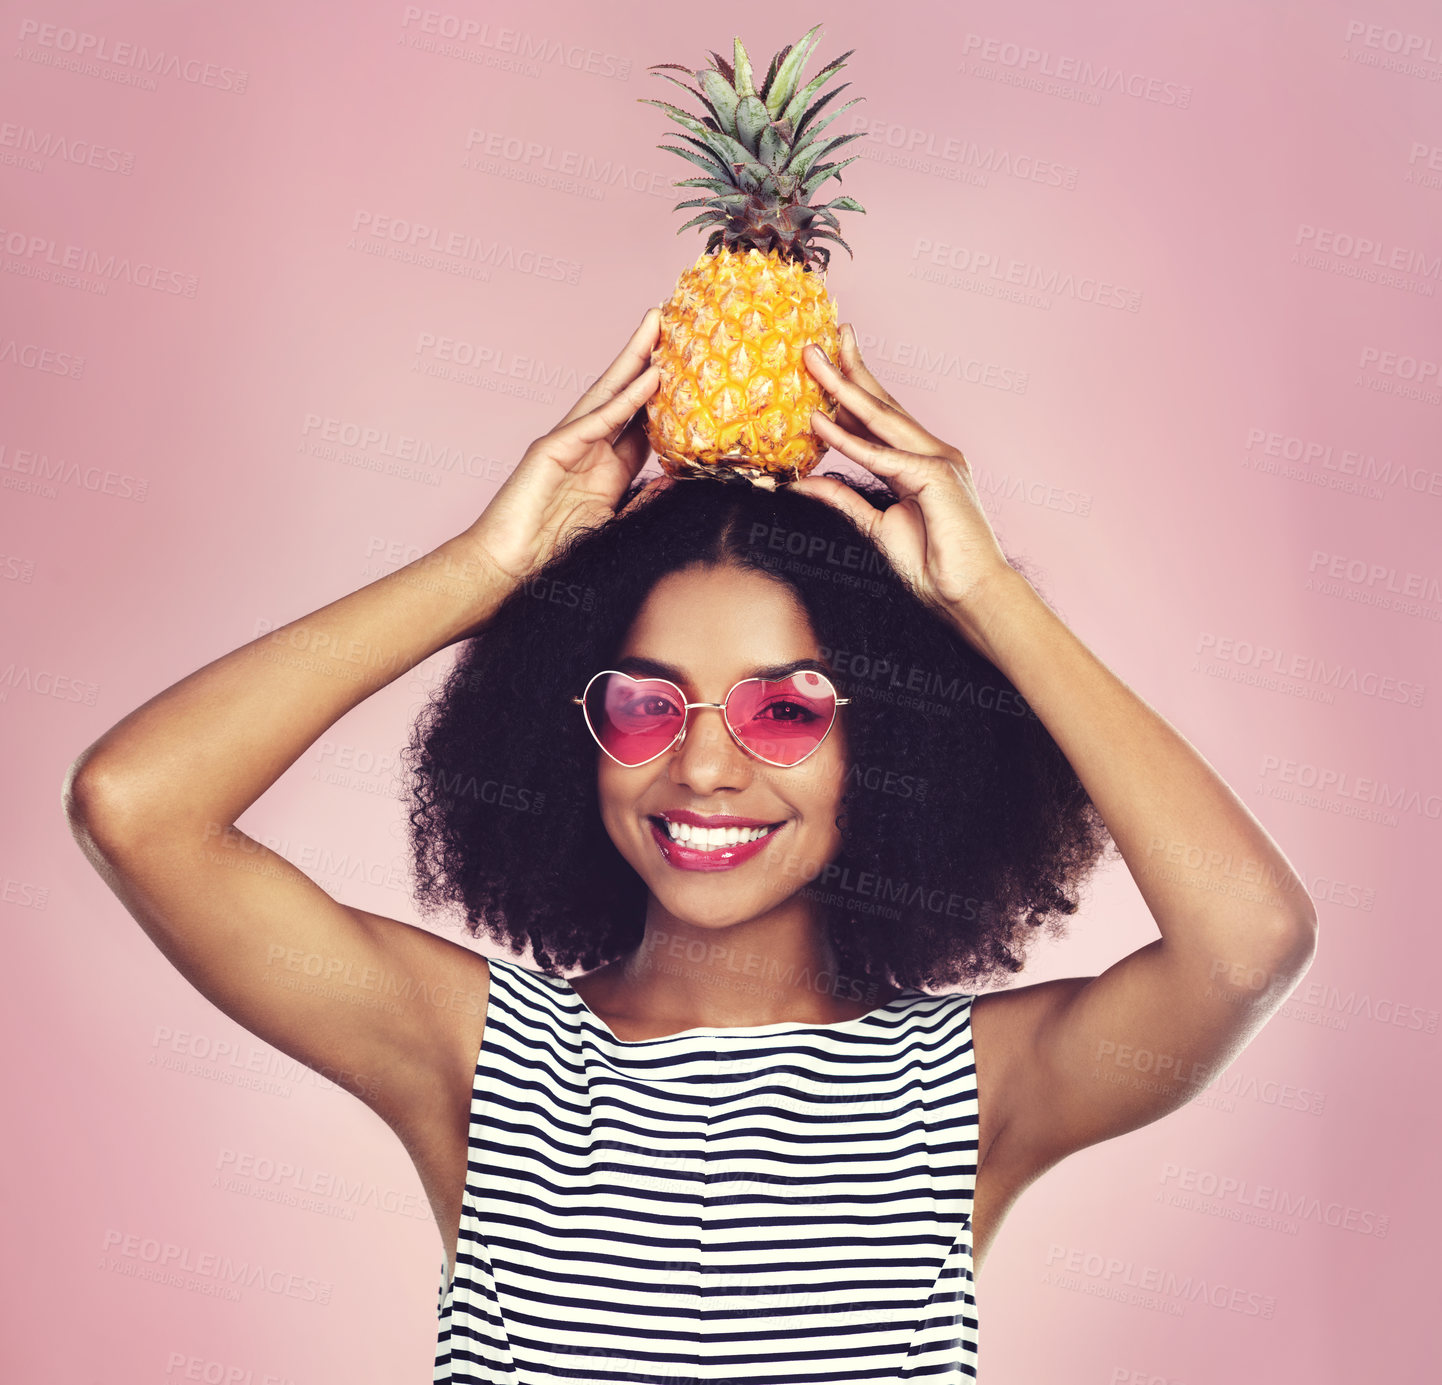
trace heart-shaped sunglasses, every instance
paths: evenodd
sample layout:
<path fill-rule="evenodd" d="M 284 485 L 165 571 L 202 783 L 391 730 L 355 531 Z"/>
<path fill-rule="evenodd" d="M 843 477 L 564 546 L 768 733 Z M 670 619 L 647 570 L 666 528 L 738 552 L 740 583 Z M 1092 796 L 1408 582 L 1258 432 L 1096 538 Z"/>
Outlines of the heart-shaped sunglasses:
<path fill-rule="evenodd" d="M 729 734 L 748 755 L 777 767 L 793 767 L 805 761 L 824 741 L 835 721 L 836 709 L 852 700 L 839 697 L 826 675 L 803 669 L 783 679 L 748 678 L 733 685 L 723 702 L 688 702 L 679 686 L 661 677 L 636 678 L 616 670 L 604 670 L 592 676 L 583 694 L 571 700 L 581 706 L 588 728 L 603 752 L 626 768 L 643 766 L 684 741 L 692 709 L 710 707 L 720 709 Z"/>

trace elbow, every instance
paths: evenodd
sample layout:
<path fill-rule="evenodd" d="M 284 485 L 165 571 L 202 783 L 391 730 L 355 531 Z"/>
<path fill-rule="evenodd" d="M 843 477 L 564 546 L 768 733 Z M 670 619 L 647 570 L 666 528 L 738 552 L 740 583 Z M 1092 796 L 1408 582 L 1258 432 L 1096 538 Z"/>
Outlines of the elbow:
<path fill-rule="evenodd" d="M 1318 921 L 1315 909 L 1304 892 L 1300 907 L 1282 916 L 1276 924 L 1271 938 L 1273 970 L 1279 974 L 1292 976 L 1298 979 L 1308 971 L 1315 957 L 1318 944 Z"/>
<path fill-rule="evenodd" d="M 127 781 L 96 758 L 91 747 L 69 765 L 61 785 L 62 809 L 74 835 L 84 846 L 87 842 L 104 854 L 122 841 L 130 814 L 126 806 L 130 798 Z"/>
<path fill-rule="evenodd" d="M 115 786 L 112 780 L 108 780 L 102 766 L 96 762 L 93 745 L 80 754 L 67 768 L 61 787 L 62 808 L 69 823 L 73 826 L 85 826 L 96 820 L 104 810 L 104 803 L 113 801 Z"/>

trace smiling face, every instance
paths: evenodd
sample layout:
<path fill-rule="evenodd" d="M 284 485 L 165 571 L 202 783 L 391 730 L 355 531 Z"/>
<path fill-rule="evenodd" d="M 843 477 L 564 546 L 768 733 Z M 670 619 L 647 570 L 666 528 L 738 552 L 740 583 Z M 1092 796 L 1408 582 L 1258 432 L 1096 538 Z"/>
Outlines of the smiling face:
<path fill-rule="evenodd" d="M 841 849 L 842 837 L 836 826 L 848 767 L 844 705 L 823 742 L 799 766 L 775 767 L 751 756 L 730 736 L 719 708 L 691 708 L 683 743 L 641 766 L 627 768 L 596 750 L 599 808 L 609 837 L 649 888 L 647 928 L 679 923 L 713 930 L 748 921 L 811 919 L 813 903 L 793 896 Z M 698 565 L 661 578 L 640 609 L 611 666 L 637 677 L 657 676 L 661 670 L 630 661 L 669 666 L 688 702 L 721 702 L 735 683 L 763 669 L 808 661 L 821 672 L 828 670 L 804 609 L 788 587 L 753 570 Z M 659 818 L 688 812 L 702 818 L 730 816 L 778 826 L 757 846 L 712 857 L 673 841 Z M 772 714 L 795 716 L 787 707 Z"/>

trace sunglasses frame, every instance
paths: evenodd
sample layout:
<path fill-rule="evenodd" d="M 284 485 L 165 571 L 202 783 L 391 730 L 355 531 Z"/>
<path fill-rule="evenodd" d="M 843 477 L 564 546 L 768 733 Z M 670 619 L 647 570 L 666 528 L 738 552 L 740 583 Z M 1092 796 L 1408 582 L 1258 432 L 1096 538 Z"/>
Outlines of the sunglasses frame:
<path fill-rule="evenodd" d="M 683 744 L 691 723 L 690 712 L 693 708 L 715 708 L 721 711 L 723 723 L 732 739 L 746 755 L 770 766 L 780 768 L 795 768 L 805 762 L 825 742 L 836 722 L 835 709 L 824 734 L 800 759 L 788 765 L 770 760 L 754 751 L 743 742 L 726 716 L 725 705 L 738 687 L 750 682 L 778 682 L 783 680 L 755 678 L 737 680 L 721 702 L 688 702 L 683 689 L 668 679 L 653 677 L 638 678 L 621 670 L 605 669 L 594 674 L 579 697 L 573 695 L 570 701 L 581 706 L 586 725 L 598 747 L 617 764 L 627 768 L 638 768 L 651 763 Z M 636 682 L 657 682 L 674 689 L 683 708 L 683 720 L 680 732 L 670 743 L 655 755 L 634 764 L 620 760 L 605 747 L 590 720 L 586 700 L 591 687 L 597 679 L 613 673 Z M 834 684 L 827 675 L 817 670 L 797 670 L 811 673 L 824 680 L 833 693 L 835 708 L 850 704 L 853 699 L 837 696 Z"/>

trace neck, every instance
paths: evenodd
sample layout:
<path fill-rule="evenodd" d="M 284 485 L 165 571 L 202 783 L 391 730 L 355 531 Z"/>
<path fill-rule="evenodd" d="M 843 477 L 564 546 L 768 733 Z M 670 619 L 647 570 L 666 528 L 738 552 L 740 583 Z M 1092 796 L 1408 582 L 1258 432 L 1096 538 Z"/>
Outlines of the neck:
<path fill-rule="evenodd" d="M 879 981 L 840 973 L 826 929 L 810 909 L 799 908 L 723 927 L 704 927 L 680 921 L 651 899 L 644 936 L 639 948 L 602 970 L 609 973 L 601 999 L 611 1012 L 638 1022 L 694 1027 L 750 1026 L 793 1021 L 829 1023 L 861 1015 L 898 993 Z"/>

